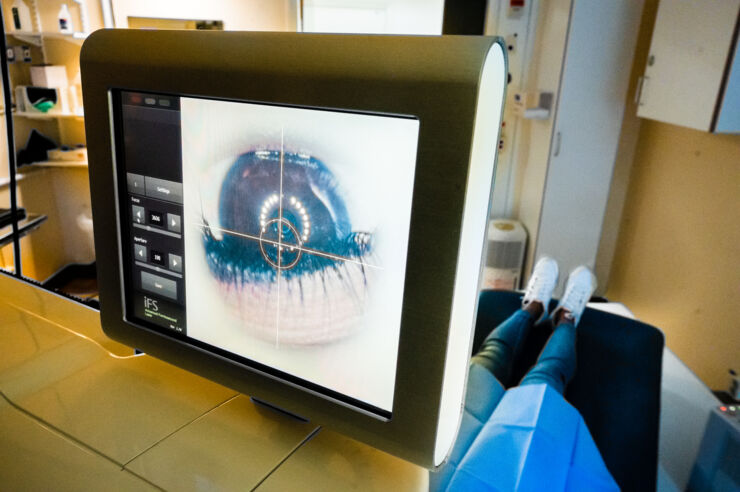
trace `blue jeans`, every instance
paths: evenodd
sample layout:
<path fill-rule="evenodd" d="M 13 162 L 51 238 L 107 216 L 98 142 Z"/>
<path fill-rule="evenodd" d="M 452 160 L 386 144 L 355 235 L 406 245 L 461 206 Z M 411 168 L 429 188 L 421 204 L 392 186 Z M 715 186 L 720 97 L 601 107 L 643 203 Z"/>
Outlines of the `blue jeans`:
<path fill-rule="evenodd" d="M 472 359 L 472 363 L 479 364 L 487 369 L 506 387 L 512 385 L 511 376 L 513 364 L 520 353 L 527 336 L 535 321 L 527 311 L 520 309 L 493 330 L 484 341 L 480 349 Z M 574 375 L 576 366 L 576 356 L 575 347 L 576 327 L 570 323 L 560 323 L 555 328 L 539 357 L 537 362 L 520 382 L 521 385 L 546 383 L 561 394 Z"/>

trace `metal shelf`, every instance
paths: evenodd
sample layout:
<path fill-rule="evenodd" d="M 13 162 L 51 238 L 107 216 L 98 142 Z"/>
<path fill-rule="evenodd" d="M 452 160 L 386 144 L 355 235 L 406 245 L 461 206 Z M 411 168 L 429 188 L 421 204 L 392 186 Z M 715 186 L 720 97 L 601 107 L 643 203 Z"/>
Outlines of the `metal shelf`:
<path fill-rule="evenodd" d="M 0 179 L 0 190 L 2 190 L 10 186 L 10 178 L 8 177 L 3 177 L 1 178 Z M 27 176 L 24 174 L 16 172 L 16 183 L 17 183 L 25 178 Z"/>
<path fill-rule="evenodd" d="M 87 33 L 80 32 L 76 32 L 68 34 L 56 32 L 38 32 L 16 31 L 8 32 L 7 34 L 21 41 L 37 46 L 42 46 L 44 39 L 59 39 L 81 45 L 87 37 Z"/>
<path fill-rule="evenodd" d="M 18 221 L 18 237 L 20 238 L 39 228 L 43 222 L 47 220 L 48 216 L 40 214 L 33 214 L 29 213 L 26 217 Z M 12 239 L 13 232 L 11 231 L 0 236 L 0 247 L 3 247 L 12 242 L 13 238 Z M 10 227 L 10 225 L 6 225 L 5 227 Z"/>
<path fill-rule="evenodd" d="M 84 119 L 84 115 L 73 113 L 53 113 L 31 112 L 27 111 L 19 112 L 18 111 L 11 113 L 15 116 L 31 119 L 46 119 L 67 118 L 71 118 Z"/>
<path fill-rule="evenodd" d="M 88 161 L 68 161 L 59 160 L 55 161 L 45 161 L 35 162 L 27 166 L 46 167 L 56 167 L 60 168 L 75 167 L 88 167 Z"/>

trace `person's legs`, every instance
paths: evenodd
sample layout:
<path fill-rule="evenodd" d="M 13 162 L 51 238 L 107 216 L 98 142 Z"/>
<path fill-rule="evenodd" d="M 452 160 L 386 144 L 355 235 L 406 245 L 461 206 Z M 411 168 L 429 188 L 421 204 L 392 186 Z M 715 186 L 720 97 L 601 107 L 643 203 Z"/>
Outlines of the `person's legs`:
<path fill-rule="evenodd" d="M 561 311 L 553 332 L 534 366 L 521 381 L 520 385 L 547 383 L 555 390 L 562 394 L 575 373 L 576 363 L 576 352 L 575 348 L 576 330 L 573 317 L 568 313 Z"/>
<path fill-rule="evenodd" d="M 579 267 L 570 274 L 563 297 L 553 314 L 554 330 L 550 338 L 546 344 L 535 365 L 522 380 L 520 385 L 547 383 L 561 395 L 574 375 L 576 367 L 576 327 L 590 297 L 596 286 L 596 279 L 587 267 Z"/>
<path fill-rule="evenodd" d="M 493 330 L 484 341 L 480 349 L 472 359 L 472 363 L 481 365 L 487 369 L 505 386 L 510 384 L 511 374 L 513 363 L 520 351 L 532 325 L 547 314 L 547 307 L 558 278 L 558 265 L 552 258 L 543 257 L 537 263 L 528 282 L 522 302 L 522 308 Z"/>
<path fill-rule="evenodd" d="M 543 310 L 541 303 L 537 302 L 530 302 L 527 306 L 517 311 L 492 331 L 484 341 L 479 350 L 472 358 L 471 362 L 485 367 L 505 386 L 509 384 L 513 362 L 518 355 L 530 329 Z"/>

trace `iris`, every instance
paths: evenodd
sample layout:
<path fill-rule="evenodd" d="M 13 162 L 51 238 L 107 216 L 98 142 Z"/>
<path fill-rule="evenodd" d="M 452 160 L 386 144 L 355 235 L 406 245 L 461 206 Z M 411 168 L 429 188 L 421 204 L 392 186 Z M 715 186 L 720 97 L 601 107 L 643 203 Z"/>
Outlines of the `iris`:
<path fill-rule="evenodd" d="M 372 237 L 370 233 L 353 231 L 349 215 L 336 178 L 322 161 L 307 154 L 269 150 L 255 150 L 239 155 L 228 170 L 220 186 L 218 205 L 221 239 L 216 238 L 206 220 L 202 235 L 208 266 L 212 274 L 222 283 L 238 287 L 248 284 L 268 284 L 276 281 L 278 275 L 289 281 L 299 281 L 310 276 L 345 275 L 350 262 L 355 270 L 358 264 L 365 284 L 364 258 L 372 252 Z"/>

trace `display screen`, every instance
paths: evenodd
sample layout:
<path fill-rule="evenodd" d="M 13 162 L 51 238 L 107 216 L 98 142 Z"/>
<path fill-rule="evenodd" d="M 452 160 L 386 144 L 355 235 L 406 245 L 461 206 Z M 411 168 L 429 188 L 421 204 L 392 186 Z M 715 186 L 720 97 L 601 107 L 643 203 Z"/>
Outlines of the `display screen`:
<path fill-rule="evenodd" d="M 126 315 L 127 321 L 171 336 L 306 389 L 388 419 L 392 413 L 419 121 L 413 117 L 393 116 L 116 90 L 113 96 L 116 119 L 116 144 Z"/>

